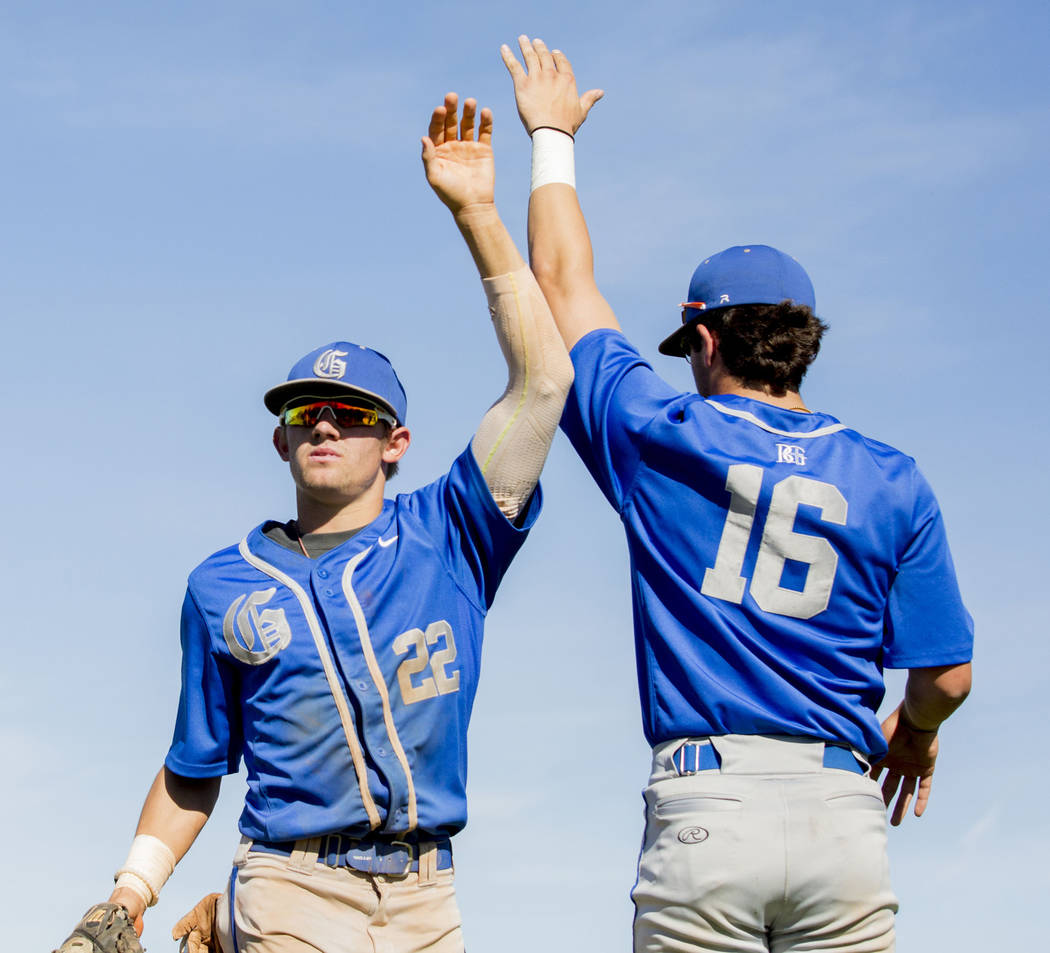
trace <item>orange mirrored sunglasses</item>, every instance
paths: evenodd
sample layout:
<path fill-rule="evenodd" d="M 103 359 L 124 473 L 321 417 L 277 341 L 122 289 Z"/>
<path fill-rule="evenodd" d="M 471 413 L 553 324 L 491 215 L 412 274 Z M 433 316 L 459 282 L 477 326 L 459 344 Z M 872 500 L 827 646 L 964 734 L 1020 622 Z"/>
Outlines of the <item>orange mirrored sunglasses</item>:
<path fill-rule="evenodd" d="M 374 427 L 381 420 L 393 427 L 397 425 L 394 417 L 374 407 L 361 406 L 337 401 L 318 401 L 302 405 L 286 408 L 281 412 L 281 420 L 285 425 L 313 427 L 317 424 L 326 409 L 330 411 L 333 419 L 340 428 L 359 426 Z"/>

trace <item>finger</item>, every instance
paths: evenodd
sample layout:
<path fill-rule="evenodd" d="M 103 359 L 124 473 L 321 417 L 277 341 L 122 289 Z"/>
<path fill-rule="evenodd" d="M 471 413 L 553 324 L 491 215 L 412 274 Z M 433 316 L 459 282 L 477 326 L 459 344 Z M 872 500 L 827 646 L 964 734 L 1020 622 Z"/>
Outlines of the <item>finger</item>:
<path fill-rule="evenodd" d="M 483 108 L 480 115 L 479 136 L 479 142 L 486 145 L 491 145 L 493 125 L 494 122 L 492 110 L 488 108 Z"/>
<path fill-rule="evenodd" d="M 500 48 L 500 54 L 503 61 L 515 84 L 525 78 L 525 71 L 512 52 L 507 44 L 502 44 Z"/>
<path fill-rule="evenodd" d="M 527 70 L 529 74 L 540 67 L 538 55 L 529 39 L 526 35 L 519 35 L 518 40 L 519 47 Z"/>
<path fill-rule="evenodd" d="M 460 125 L 460 140 L 466 142 L 474 141 L 474 126 L 477 103 L 474 98 L 467 98 L 463 104 L 463 108 L 462 119 Z"/>
<path fill-rule="evenodd" d="M 425 164 L 430 162 L 434 157 L 436 150 L 433 142 L 429 135 L 421 138 L 422 150 L 422 159 Z"/>
<path fill-rule="evenodd" d="M 932 786 L 932 777 L 928 777 L 920 780 L 916 797 L 914 812 L 916 817 L 921 817 L 925 810 L 929 800 Z"/>
<path fill-rule="evenodd" d="M 458 94 L 451 92 L 446 94 L 444 103 L 445 111 L 444 131 L 443 142 L 452 142 L 457 140 L 457 122 Z"/>
<path fill-rule="evenodd" d="M 901 777 L 897 772 L 890 771 L 887 774 L 882 786 L 884 804 L 888 808 L 891 804 L 900 784 Z"/>
<path fill-rule="evenodd" d="M 552 71 L 556 70 L 555 60 L 542 39 L 537 38 L 533 40 L 533 47 L 537 53 L 541 69 Z"/>
<path fill-rule="evenodd" d="M 891 820 L 892 826 L 899 826 L 907 814 L 908 809 L 914 793 L 916 781 L 915 778 L 910 777 L 903 780 L 901 787 L 900 793 L 897 798 Z"/>
<path fill-rule="evenodd" d="M 444 128 L 445 124 L 446 110 L 444 106 L 439 106 L 433 111 L 428 130 L 428 137 L 434 145 L 440 144 L 443 140 Z"/>
<path fill-rule="evenodd" d="M 572 75 L 572 68 L 569 60 L 561 50 L 556 49 L 550 52 L 555 66 L 559 73 Z"/>
<path fill-rule="evenodd" d="M 596 102 L 603 98 L 605 92 L 600 89 L 592 89 L 583 94 L 580 98 L 580 102 L 581 108 L 585 117 Z"/>

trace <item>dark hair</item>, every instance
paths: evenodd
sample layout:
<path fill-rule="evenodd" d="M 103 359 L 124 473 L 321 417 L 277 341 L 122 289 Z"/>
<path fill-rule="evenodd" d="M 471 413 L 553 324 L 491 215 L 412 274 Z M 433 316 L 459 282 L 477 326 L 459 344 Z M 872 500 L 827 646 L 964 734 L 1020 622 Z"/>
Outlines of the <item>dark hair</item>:
<path fill-rule="evenodd" d="M 815 316 L 809 307 L 786 300 L 777 305 L 753 304 L 722 308 L 705 313 L 699 321 L 718 337 L 720 352 L 727 371 L 746 387 L 764 391 L 774 396 L 783 396 L 788 390 L 797 391 L 809 366 L 818 354 L 822 337 L 829 326 Z"/>

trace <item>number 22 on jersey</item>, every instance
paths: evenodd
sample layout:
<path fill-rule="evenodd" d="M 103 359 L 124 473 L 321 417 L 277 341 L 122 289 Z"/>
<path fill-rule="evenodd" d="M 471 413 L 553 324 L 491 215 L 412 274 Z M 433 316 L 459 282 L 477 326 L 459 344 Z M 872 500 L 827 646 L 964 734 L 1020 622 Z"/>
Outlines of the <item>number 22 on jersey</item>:
<path fill-rule="evenodd" d="M 799 506 L 806 505 L 819 509 L 821 522 L 842 526 L 846 524 L 848 504 L 839 489 L 831 484 L 792 474 L 777 482 L 773 487 L 749 590 L 756 604 L 764 611 L 799 619 L 810 619 L 827 609 L 838 563 L 838 554 L 826 538 L 795 532 L 794 525 Z M 731 498 L 713 567 L 706 569 L 701 589 L 703 595 L 737 604 L 742 602 L 749 581 L 742 574 L 744 560 L 752 534 L 765 470 L 753 464 L 736 464 L 729 467 L 726 483 Z M 804 564 L 807 568 L 804 588 L 800 590 L 782 587 L 781 579 L 787 559 Z"/>
<path fill-rule="evenodd" d="M 397 674 L 403 700 L 406 705 L 412 704 L 434 697 L 459 691 L 460 675 L 459 670 L 447 671 L 447 666 L 456 661 L 457 652 L 452 629 L 448 621 L 440 620 L 428 625 L 425 632 L 417 628 L 403 633 L 394 640 L 393 648 L 396 655 L 405 655 L 411 650 L 415 651 L 399 665 Z M 432 674 L 423 677 L 418 684 L 413 682 L 413 676 L 425 671 L 429 667 Z M 438 644 L 439 640 L 444 642 L 444 647 L 433 652 L 429 648 Z"/>

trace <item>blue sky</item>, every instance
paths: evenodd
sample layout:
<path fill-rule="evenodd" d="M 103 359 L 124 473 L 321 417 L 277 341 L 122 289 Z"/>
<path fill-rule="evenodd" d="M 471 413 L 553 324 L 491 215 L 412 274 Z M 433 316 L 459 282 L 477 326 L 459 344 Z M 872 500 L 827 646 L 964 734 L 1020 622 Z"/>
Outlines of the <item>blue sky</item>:
<path fill-rule="evenodd" d="M 690 2 L 395 5 L 301 2 L 143 4 L 7 3 L 0 12 L 0 102 L 6 134 L 0 161 L 0 304 L 8 369 L 0 385 L 9 417 L 3 487 L 8 559 L 3 581 L 10 647 L 0 673 L 0 738 L 9 757 L 2 799 L 15 947 L 54 947 L 124 858 L 143 795 L 167 748 L 178 690 L 178 613 L 188 570 L 265 518 L 292 516 L 290 481 L 268 442 L 272 422 L 258 398 L 305 351 L 338 337 L 370 344 L 390 355 L 407 387 L 414 444 L 392 489 L 406 490 L 436 477 L 464 446 L 505 379 L 477 278 L 450 218 L 425 185 L 417 152 L 429 113 L 450 88 L 496 111 L 497 198 L 510 231 L 523 244 L 529 153 L 497 47 L 525 31 L 567 51 L 582 85 L 607 90 L 577 140 L 577 180 L 596 248 L 598 280 L 629 335 L 669 380 L 687 389 L 686 365 L 656 354 L 698 260 L 732 243 L 765 242 L 792 252 L 808 269 L 831 332 L 803 391 L 810 404 L 916 456 L 942 501 L 964 595 L 978 626 L 974 695 L 946 728 L 930 811 L 891 835 L 901 947 L 977 951 L 1042 943 L 1037 914 L 1048 893 L 1045 741 L 1048 647 L 1045 631 L 1047 417 L 1048 86 L 1045 69 L 1050 8 L 1039 2 Z M 470 949 L 627 950 L 647 757 L 636 700 L 626 555 L 617 520 L 560 436 L 545 475 L 546 509 L 489 618 L 484 673 L 471 732 L 470 826 L 457 840 L 458 884 Z M 147 919 L 146 946 L 164 950 L 169 924 L 227 873 L 244 781 L 229 778 L 215 816 Z"/>

